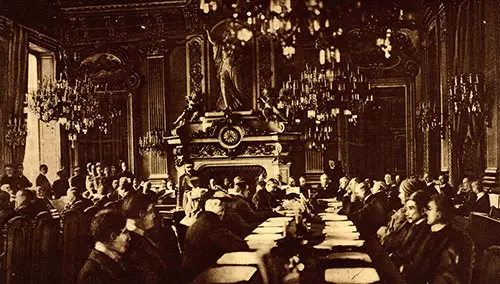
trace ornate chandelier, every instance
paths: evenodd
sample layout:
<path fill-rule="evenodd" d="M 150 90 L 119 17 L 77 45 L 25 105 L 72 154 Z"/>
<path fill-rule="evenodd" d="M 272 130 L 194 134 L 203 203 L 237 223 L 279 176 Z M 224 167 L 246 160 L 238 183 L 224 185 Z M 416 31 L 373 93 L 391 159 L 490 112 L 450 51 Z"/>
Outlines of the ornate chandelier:
<path fill-rule="evenodd" d="M 478 74 L 471 74 L 461 74 L 453 76 L 450 80 L 449 88 L 450 102 L 452 106 L 452 111 L 456 114 L 468 114 L 477 116 L 485 113 L 487 101 L 484 97 L 484 85 L 481 76 Z"/>
<path fill-rule="evenodd" d="M 162 129 L 154 129 L 156 130 L 146 132 L 143 136 L 139 138 L 139 151 L 141 155 L 144 155 L 149 152 L 154 153 L 152 154 L 162 155 L 166 152 L 164 152 L 163 143 L 163 136 L 164 138 L 166 132 Z"/>
<path fill-rule="evenodd" d="M 305 139 L 311 149 L 324 149 L 327 143 L 332 139 L 334 135 L 336 119 L 339 114 L 343 114 L 352 125 L 356 125 L 359 113 L 367 103 L 373 102 L 373 95 L 369 94 L 369 87 L 365 76 L 361 75 L 358 69 L 352 70 L 348 64 L 345 65 L 332 63 L 331 67 L 319 69 L 312 68 L 307 65 L 305 70 L 300 74 L 300 78 L 292 79 L 291 74 L 288 79 L 283 85 L 279 92 L 278 101 L 278 108 L 283 109 L 289 123 L 296 124 L 302 124 L 305 128 Z"/>
<path fill-rule="evenodd" d="M 60 79 L 56 81 L 46 78 L 40 83 L 40 87 L 35 91 L 31 93 L 31 98 L 29 102 L 30 109 L 36 113 L 43 122 L 57 121 L 67 130 L 70 140 L 75 141 L 79 133 L 87 134 L 89 130 L 95 128 L 106 134 L 109 126 L 114 118 L 121 115 L 121 110 L 117 108 L 112 96 L 107 90 L 107 86 L 94 85 L 87 77 L 83 80 L 76 80 L 73 86 L 65 79 Z"/>

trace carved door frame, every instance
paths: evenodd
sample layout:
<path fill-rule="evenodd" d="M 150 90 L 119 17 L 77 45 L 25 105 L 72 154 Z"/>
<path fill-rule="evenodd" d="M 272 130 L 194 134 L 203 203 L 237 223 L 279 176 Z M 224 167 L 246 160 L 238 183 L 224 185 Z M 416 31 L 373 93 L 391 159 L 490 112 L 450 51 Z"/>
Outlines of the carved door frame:
<path fill-rule="evenodd" d="M 370 80 L 369 85 L 370 89 L 383 88 L 404 88 L 405 96 L 405 117 L 406 151 L 406 170 L 407 176 L 416 173 L 416 145 L 415 140 L 416 136 L 415 129 L 415 99 L 416 93 L 414 80 L 406 78 L 390 78 L 388 79 L 376 79 Z"/>

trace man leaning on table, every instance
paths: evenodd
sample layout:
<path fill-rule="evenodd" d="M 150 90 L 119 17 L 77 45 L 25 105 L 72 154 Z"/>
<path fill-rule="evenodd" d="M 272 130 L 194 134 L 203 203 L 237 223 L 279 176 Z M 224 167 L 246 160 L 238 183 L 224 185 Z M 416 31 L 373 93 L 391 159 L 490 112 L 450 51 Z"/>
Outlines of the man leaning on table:
<path fill-rule="evenodd" d="M 226 228 L 222 222 L 223 217 L 225 213 L 224 203 L 223 199 L 212 198 L 205 202 L 204 211 L 200 213 L 197 219 L 187 232 L 184 247 L 183 263 L 184 279 L 187 283 L 195 278 L 195 277 L 217 261 L 222 255 L 228 252 L 241 251 L 248 250 L 248 245 L 244 240 Z"/>

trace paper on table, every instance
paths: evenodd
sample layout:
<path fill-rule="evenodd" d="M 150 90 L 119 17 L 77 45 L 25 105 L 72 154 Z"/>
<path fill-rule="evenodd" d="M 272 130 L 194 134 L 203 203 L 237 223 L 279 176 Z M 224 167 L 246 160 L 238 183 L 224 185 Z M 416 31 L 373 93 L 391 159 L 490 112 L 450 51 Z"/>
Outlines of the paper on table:
<path fill-rule="evenodd" d="M 282 227 L 258 227 L 252 231 L 254 232 L 252 233 L 259 234 L 282 234 L 284 230 L 284 228 Z"/>
<path fill-rule="evenodd" d="M 329 201 L 327 205 L 333 207 L 335 207 L 342 206 L 342 202 L 340 201 Z"/>
<path fill-rule="evenodd" d="M 315 246 L 313 247 L 320 249 L 331 249 L 334 247 L 340 247 L 344 246 L 359 247 L 363 246 L 364 242 L 364 240 L 354 240 L 338 239 L 330 238 Z"/>
<path fill-rule="evenodd" d="M 335 198 L 318 198 L 317 200 L 328 202 L 336 202 L 339 201 Z"/>
<path fill-rule="evenodd" d="M 369 255 L 365 253 L 359 252 L 334 252 L 336 253 L 332 253 L 325 257 L 328 259 L 341 259 L 354 260 L 358 260 L 366 262 L 371 263 L 372 261 Z"/>
<path fill-rule="evenodd" d="M 247 241 L 247 243 L 248 247 L 252 250 L 266 249 L 270 249 L 276 247 L 277 245 L 275 241 L 269 240 L 264 240 L 266 241 L 260 240 L 250 240 L 252 241 Z"/>
<path fill-rule="evenodd" d="M 217 264 L 220 265 L 256 265 L 258 262 L 257 254 L 254 252 L 240 251 L 242 252 L 235 252 L 227 253 L 222 256 L 217 260 Z"/>
<path fill-rule="evenodd" d="M 276 221 L 281 222 L 288 222 L 293 220 L 293 218 L 291 217 L 281 216 L 283 217 L 272 217 L 267 219 L 266 222 L 272 222 Z"/>
<path fill-rule="evenodd" d="M 364 267 L 357 267 L 355 268 L 330 268 L 325 270 L 325 281 L 332 283 L 344 283 L 357 284 L 374 283 L 380 281 L 380 278 L 377 272 L 374 268 Z"/>
<path fill-rule="evenodd" d="M 322 220 L 335 221 L 341 221 L 348 220 L 347 216 L 345 215 L 340 215 L 332 213 L 320 213 L 319 215 Z"/>
<path fill-rule="evenodd" d="M 268 240 L 275 241 L 283 238 L 283 235 L 279 234 L 249 234 L 245 239 L 246 241 L 261 240 Z"/>
<path fill-rule="evenodd" d="M 354 223 L 350 220 L 337 221 L 333 221 L 329 220 L 331 221 L 325 221 L 325 225 L 328 226 L 336 226 L 334 227 L 341 226 L 354 226 Z"/>
<path fill-rule="evenodd" d="M 338 212 L 340 208 L 334 207 L 329 207 L 325 209 L 325 212 L 330 213 L 336 213 Z"/>
<path fill-rule="evenodd" d="M 283 222 L 285 221 L 270 221 L 272 222 L 267 221 L 260 224 L 259 227 L 286 227 L 288 225 L 289 221 Z"/>
<path fill-rule="evenodd" d="M 360 236 L 361 235 L 357 232 L 334 232 L 330 231 L 325 233 L 326 235 L 325 234 L 326 239 L 335 239 L 354 240 L 358 240 Z"/>
<path fill-rule="evenodd" d="M 357 230 L 355 226 L 325 226 L 323 230 L 324 233 L 333 232 L 357 232 Z"/>
<path fill-rule="evenodd" d="M 220 267 L 210 268 L 197 277 L 193 283 L 232 283 L 245 282 L 250 280 L 252 276 L 257 272 L 257 268 L 249 266 L 222 266 Z"/>

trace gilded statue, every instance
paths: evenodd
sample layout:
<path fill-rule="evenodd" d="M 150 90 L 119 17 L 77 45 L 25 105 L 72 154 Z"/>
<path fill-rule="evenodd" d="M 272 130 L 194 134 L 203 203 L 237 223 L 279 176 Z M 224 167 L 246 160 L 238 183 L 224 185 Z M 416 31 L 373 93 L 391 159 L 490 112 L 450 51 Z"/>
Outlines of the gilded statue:
<path fill-rule="evenodd" d="M 216 106 L 216 110 L 249 110 L 253 108 L 251 88 L 249 88 L 247 83 L 252 75 L 251 65 L 246 63 L 245 53 L 243 48 L 230 45 L 232 34 L 239 24 L 235 22 L 225 20 L 215 25 L 210 32 L 207 30 L 207 38 L 212 45 L 214 64 L 216 68 L 216 73 L 218 81 L 220 85 L 220 93 L 217 99 Z"/>

